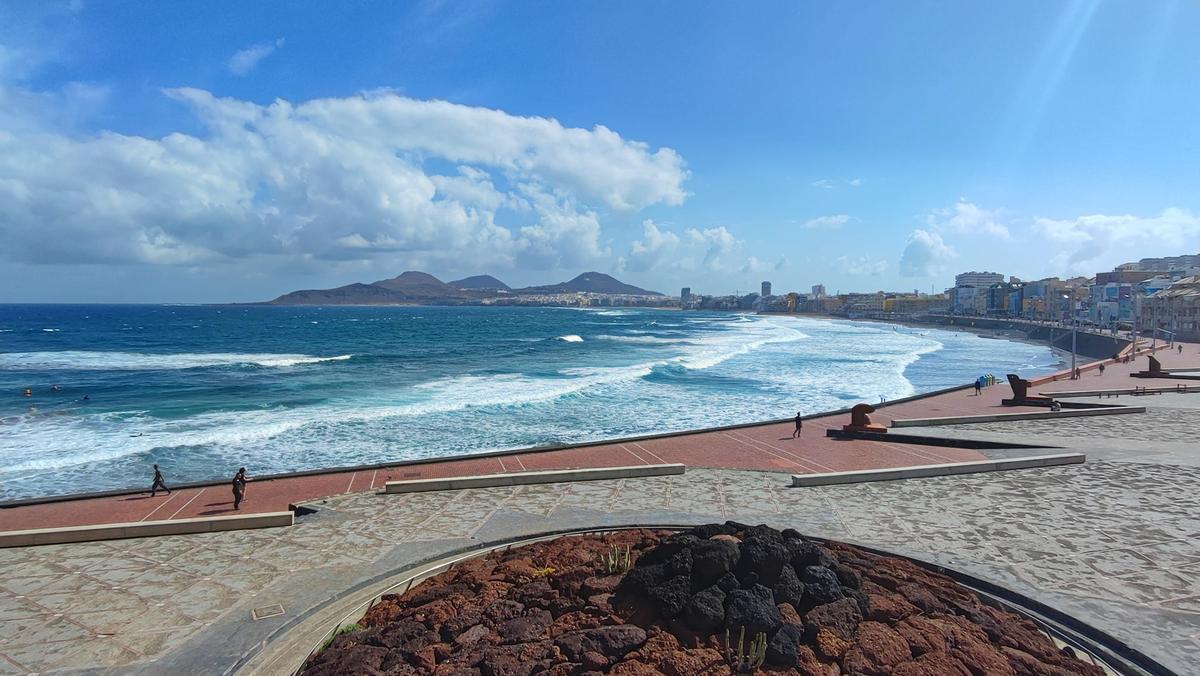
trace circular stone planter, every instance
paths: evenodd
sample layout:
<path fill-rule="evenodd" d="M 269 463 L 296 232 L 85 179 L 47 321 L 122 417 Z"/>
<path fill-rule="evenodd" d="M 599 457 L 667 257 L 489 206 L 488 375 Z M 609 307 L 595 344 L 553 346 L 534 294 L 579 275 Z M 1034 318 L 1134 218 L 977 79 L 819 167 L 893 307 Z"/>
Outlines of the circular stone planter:
<path fill-rule="evenodd" d="M 702 537 L 679 538 L 686 526 L 651 526 L 564 531 L 485 545 L 388 576 L 350 603 L 343 599 L 341 615 L 318 634 L 307 628 L 309 653 L 292 652 L 288 661 L 300 673 L 360 669 L 353 660 L 362 658 L 368 666 L 398 672 L 432 672 L 433 665 L 461 658 L 463 653 L 489 651 L 484 672 L 505 672 L 505 664 L 525 673 L 534 662 L 568 675 L 562 663 L 570 662 L 575 671 L 646 668 L 637 646 L 654 644 L 655 636 L 666 636 L 679 650 L 669 658 L 678 661 L 686 640 L 693 648 L 685 657 L 729 662 L 737 659 L 737 631 L 724 640 L 725 620 L 701 633 L 684 607 L 702 596 L 695 588 L 711 581 L 695 578 L 681 589 L 687 598 L 670 601 L 670 586 L 655 567 L 668 570 L 677 587 L 678 547 L 664 542 L 702 544 L 686 554 L 688 575 L 700 575 L 700 559 L 692 569 L 692 551 L 738 547 L 737 570 L 725 563 L 726 573 L 742 575 L 741 587 L 767 590 L 757 581 L 764 568 L 746 569 L 745 561 L 769 559 L 747 541 L 770 531 L 733 523 L 691 532 Z M 796 643 L 803 634 L 805 660 L 815 655 L 827 664 L 850 658 L 857 669 L 886 652 L 872 632 L 881 633 L 884 647 L 893 634 L 886 623 L 907 612 L 920 617 L 949 617 L 962 624 L 969 615 L 998 640 L 996 618 L 1010 613 L 1021 618 L 1015 639 L 1004 639 L 1011 648 L 1022 640 L 1059 647 L 1094 672 L 1128 675 L 1171 674 L 1169 670 L 1103 632 L 1034 600 L 972 576 L 886 552 L 800 536 L 792 530 L 779 535 L 806 544 L 801 548 L 822 559 L 809 562 L 838 569 L 843 596 L 823 598 L 820 570 L 796 569 L 811 574 L 809 597 L 794 599 L 794 608 L 780 604 L 788 630 L 776 622 L 762 630 L 764 654 L 769 635 L 791 632 Z M 893 578 L 870 573 L 875 565 L 920 584 L 903 590 L 906 598 L 931 604 L 920 609 L 876 584 Z M 856 616 L 838 640 L 813 627 L 823 621 L 836 631 L 841 621 L 829 611 L 842 608 Z M 614 556 L 619 569 L 625 547 L 630 549 L 635 573 L 606 575 L 603 559 Z M 770 658 L 776 665 L 783 658 L 773 639 Z M 736 623 L 756 629 L 754 622 L 743 611 Z M 775 585 L 774 604 L 785 582 L 765 579 Z M 942 604 L 932 592 L 942 592 L 952 605 Z M 728 622 L 738 612 L 725 603 Z M 857 573 L 839 570 L 845 560 Z M 611 612 L 612 623 L 594 620 Z M 966 606 L 962 593 L 979 600 Z M 788 669 L 766 664 L 768 670 Z M 1035 641 L 1027 631 L 1041 634 Z M 348 626 L 356 631 L 341 635 Z"/>

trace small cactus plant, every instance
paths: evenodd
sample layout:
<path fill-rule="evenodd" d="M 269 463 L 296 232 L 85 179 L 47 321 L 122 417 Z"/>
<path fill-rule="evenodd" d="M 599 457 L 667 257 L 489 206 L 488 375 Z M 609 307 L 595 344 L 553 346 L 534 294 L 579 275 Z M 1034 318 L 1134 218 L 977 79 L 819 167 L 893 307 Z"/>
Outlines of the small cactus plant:
<path fill-rule="evenodd" d="M 622 574 L 629 571 L 631 567 L 631 553 L 630 546 L 626 545 L 623 551 L 616 544 L 611 545 L 608 553 L 602 555 L 602 559 L 605 569 L 608 574 Z"/>
<path fill-rule="evenodd" d="M 731 644 L 729 628 L 725 633 L 725 658 L 731 669 L 736 673 L 751 673 L 763 665 L 765 660 L 767 644 L 767 638 L 765 632 L 758 632 L 749 646 L 745 644 L 745 627 L 743 626 L 739 631 L 736 648 Z"/>

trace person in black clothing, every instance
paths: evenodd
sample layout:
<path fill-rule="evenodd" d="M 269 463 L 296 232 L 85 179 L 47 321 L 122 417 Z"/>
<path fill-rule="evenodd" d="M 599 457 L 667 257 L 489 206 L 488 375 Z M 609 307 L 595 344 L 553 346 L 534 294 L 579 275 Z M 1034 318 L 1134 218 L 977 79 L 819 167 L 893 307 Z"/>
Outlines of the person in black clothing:
<path fill-rule="evenodd" d="M 976 397 L 981 395 L 982 387 L 982 377 L 977 378 L 974 384 L 975 393 Z"/>
<path fill-rule="evenodd" d="M 233 479 L 232 486 L 234 501 L 234 506 L 235 510 L 240 510 L 240 504 L 244 501 L 247 478 L 246 480 L 245 469 L 244 466 L 238 470 Z"/>
<path fill-rule="evenodd" d="M 154 475 L 152 486 L 152 497 L 156 496 L 157 490 L 162 489 L 169 495 L 172 491 L 166 486 L 164 478 L 157 464 L 153 465 Z"/>
<path fill-rule="evenodd" d="M 795 428 L 791 438 L 796 438 L 800 436 L 802 429 L 802 414 L 798 411 L 796 415 L 794 420 L 795 424 Z"/>

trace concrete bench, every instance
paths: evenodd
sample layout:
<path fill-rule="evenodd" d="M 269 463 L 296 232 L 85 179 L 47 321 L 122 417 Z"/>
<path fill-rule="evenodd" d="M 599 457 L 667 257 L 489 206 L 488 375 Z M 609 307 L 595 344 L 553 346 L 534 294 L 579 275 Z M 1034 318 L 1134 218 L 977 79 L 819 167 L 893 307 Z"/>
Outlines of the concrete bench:
<path fill-rule="evenodd" d="M 681 464 L 659 464 L 616 467 L 539 471 L 399 481 L 386 482 L 385 493 L 392 494 L 497 487 L 553 483 L 619 479 L 684 474 L 685 466 Z"/>
<path fill-rule="evenodd" d="M 104 524 L 0 532 L 0 548 L 71 543 L 170 535 L 288 526 L 293 525 L 294 515 L 292 511 L 251 514 Z"/>
<path fill-rule="evenodd" d="M 1034 468 L 1083 463 L 1087 457 L 1083 454 L 1077 453 L 1067 453 L 1004 459 L 993 459 L 978 461 L 881 469 L 792 475 L 792 487 L 808 487 L 943 476 L 996 471 Z"/>

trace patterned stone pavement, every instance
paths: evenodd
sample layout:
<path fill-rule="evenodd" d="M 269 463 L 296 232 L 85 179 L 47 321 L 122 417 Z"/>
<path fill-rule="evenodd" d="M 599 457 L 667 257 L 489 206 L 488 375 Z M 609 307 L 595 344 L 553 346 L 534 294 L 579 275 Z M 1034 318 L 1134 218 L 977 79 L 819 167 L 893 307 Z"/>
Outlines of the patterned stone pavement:
<path fill-rule="evenodd" d="M 1184 673 L 1200 660 L 1200 517 L 1193 507 L 1200 488 L 1200 468 L 1100 461 L 1078 466 L 970 476 L 803 489 L 787 488 L 787 474 L 729 470 L 690 470 L 685 476 L 406 495 L 353 493 L 327 499 L 291 528 L 0 550 L 0 674 L 82 669 L 118 673 L 220 673 L 285 622 L 353 585 L 426 558 L 483 542 L 566 527 L 647 523 L 684 523 L 726 518 L 795 527 L 806 533 L 883 548 L 951 566 L 1021 591 L 1094 623 Z M 278 603 L 285 609 L 283 616 L 254 621 L 249 611 Z"/>
<path fill-rule="evenodd" d="M 1146 414 L 1066 418 L 1059 420 L 1038 420 L 979 423 L 954 426 L 961 430 L 1025 436 L 1057 436 L 1087 439 L 1134 440 L 1157 443 L 1166 442 L 1195 442 L 1200 431 L 1200 410 L 1162 406 L 1164 399 L 1186 397 L 1200 407 L 1200 394 L 1173 394 L 1143 397 L 1123 397 L 1119 399 L 1105 399 L 1102 403 L 1118 403 L 1126 405 L 1147 407 Z M 1097 399 L 1080 399 L 1093 403 Z"/>

